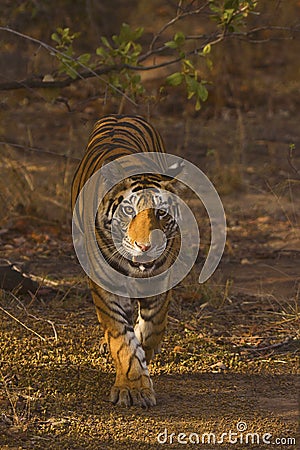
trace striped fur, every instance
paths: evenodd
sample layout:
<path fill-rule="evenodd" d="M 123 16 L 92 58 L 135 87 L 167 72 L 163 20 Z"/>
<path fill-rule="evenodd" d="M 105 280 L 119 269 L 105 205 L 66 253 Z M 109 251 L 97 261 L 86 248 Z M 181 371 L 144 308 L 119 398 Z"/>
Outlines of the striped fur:
<path fill-rule="evenodd" d="M 121 181 L 106 194 L 98 209 L 95 228 L 98 245 L 104 257 L 113 268 L 126 275 L 139 278 L 148 277 L 161 273 L 171 266 L 178 252 L 180 243 L 176 222 L 177 206 L 168 194 L 161 195 L 160 189 L 166 189 L 174 193 L 172 182 L 159 174 L 134 175 Z M 103 328 L 106 342 L 115 364 L 116 372 L 116 379 L 109 399 L 114 403 L 125 406 L 136 405 L 147 407 L 157 404 L 147 365 L 159 348 L 166 327 L 169 296 L 167 292 L 160 295 L 139 299 L 138 303 L 139 309 L 136 324 L 133 320 L 134 299 L 111 294 L 90 279 L 90 286 L 99 321 Z M 81 190 L 88 179 L 105 164 L 126 155 L 143 152 L 164 152 L 163 142 L 157 131 L 141 117 L 112 115 L 99 120 L 92 131 L 86 152 L 75 174 L 72 187 L 72 209 Z M 162 230 L 167 238 L 165 242 L 159 241 L 154 244 L 151 240 L 151 232 L 156 229 Z M 111 235 L 113 220 L 116 225 L 117 233 L 117 240 L 120 244 L 119 252 L 115 247 Z M 139 262 L 139 257 L 149 253 L 149 262 Z M 97 261 L 92 259 L 93 270 L 101 270 Z M 172 211 L 172 215 L 166 211 L 166 204 Z M 114 280 L 108 280 L 113 284 Z"/>

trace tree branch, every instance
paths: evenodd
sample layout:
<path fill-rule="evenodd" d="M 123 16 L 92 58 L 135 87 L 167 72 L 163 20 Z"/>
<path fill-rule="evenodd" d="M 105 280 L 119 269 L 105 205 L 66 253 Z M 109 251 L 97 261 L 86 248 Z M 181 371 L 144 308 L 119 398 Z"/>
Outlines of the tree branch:
<path fill-rule="evenodd" d="M 25 274 L 13 264 L 6 260 L 0 260 L 0 289 L 5 289 L 3 290 L 10 291 L 17 290 L 22 293 L 26 293 L 29 291 L 36 292 L 38 288 L 38 283 L 30 278 L 29 276 Z"/>
<path fill-rule="evenodd" d="M 125 64 L 114 65 L 93 69 L 86 66 L 76 59 L 66 55 L 50 45 L 40 40 L 6 27 L 0 27 L 0 31 L 5 31 L 16 35 L 22 38 L 30 41 L 44 48 L 51 54 L 57 54 L 63 56 L 73 62 L 75 62 L 82 67 L 83 71 L 76 71 L 72 68 L 76 72 L 77 78 L 73 78 L 69 76 L 51 81 L 44 79 L 44 75 L 37 77 L 33 77 L 19 81 L 9 81 L 0 83 L 0 90 L 34 89 L 41 88 L 63 88 L 81 80 L 95 77 L 108 84 L 116 91 L 132 103 L 135 104 L 129 97 L 117 88 L 109 83 L 101 76 L 114 72 L 119 72 L 124 69 L 128 69 L 134 71 L 148 71 L 172 65 L 181 61 L 183 57 L 174 57 L 169 60 L 159 64 L 154 64 L 147 66 L 139 65 L 143 62 L 153 56 L 171 50 L 164 45 L 154 49 L 155 43 L 164 31 L 179 20 L 187 16 L 198 14 L 207 6 L 207 2 L 198 9 L 187 11 L 182 10 L 179 3 L 177 14 L 175 17 L 162 27 L 152 40 L 147 51 L 139 57 L 137 66 L 132 66 Z M 203 40 L 201 45 L 186 53 L 185 57 L 190 55 L 200 53 L 208 42 L 212 45 L 230 37 L 231 38 L 244 39 L 252 43 L 261 43 L 279 39 L 294 39 L 294 34 L 300 32 L 300 24 L 297 24 L 292 27 L 272 26 L 265 26 L 257 27 L 245 32 L 235 32 L 229 33 L 223 32 L 198 35 L 190 35 L 186 36 L 186 40 Z M 260 40 L 250 38 L 255 34 L 265 31 L 277 31 L 291 34 L 287 37 L 272 37 Z"/>
<path fill-rule="evenodd" d="M 137 106 L 135 102 L 118 88 L 112 85 L 100 76 L 101 75 L 111 72 L 113 70 L 119 70 L 119 66 L 107 67 L 96 71 L 89 67 L 83 64 L 77 59 L 67 55 L 42 41 L 9 28 L 10 27 L 0 27 L 0 31 L 6 31 L 35 43 L 43 47 L 51 54 L 58 54 L 71 61 L 75 62 L 83 68 L 83 72 L 78 72 L 72 67 L 73 72 L 77 74 L 78 78 L 67 77 L 63 80 L 47 81 L 43 82 L 43 77 L 41 77 L 39 81 L 35 79 L 25 80 L 21 82 L 11 82 L 15 87 L 6 88 L 1 89 L 1 84 L 8 87 L 9 83 L 0 83 L 0 90 L 8 90 L 24 88 L 50 88 L 60 88 L 68 86 L 74 82 L 78 81 L 80 79 L 84 79 L 92 77 L 98 78 L 125 98 L 131 103 Z"/>
<path fill-rule="evenodd" d="M 151 44 L 150 42 L 149 51 L 150 53 L 153 49 L 155 44 L 163 32 L 168 28 L 173 25 L 178 21 L 183 19 L 188 16 L 192 15 L 196 15 L 198 14 L 206 8 L 209 4 L 209 2 L 207 2 L 199 8 L 192 10 L 186 12 L 186 11 L 182 10 L 181 6 L 180 1 L 179 1 L 177 9 L 177 15 L 163 26 L 153 38 Z"/>
<path fill-rule="evenodd" d="M 66 77 L 63 79 L 51 81 L 43 81 L 44 76 L 33 78 L 29 78 L 24 80 L 18 81 L 13 81 L 0 83 L 0 90 L 10 90 L 32 88 L 63 88 L 68 86 L 75 82 L 85 79 L 97 77 L 104 75 L 111 72 L 120 70 L 126 66 L 109 66 L 111 67 L 106 67 L 92 71 L 88 70 L 83 71 L 78 73 L 78 78 Z"/>
<path fill-rule="evenodd" d="M 69 76 L 52 81 L 44 80 L 44 74 L 39 77 L 25 79 L 20 81 L 9 81 L 0 83 L 0 90 L 34 89 L 41 88 L 63 88 L 81 80 L 95 77 L 99 78 L 107 84 L 107 81 L 101 78 L 101 75 L 105 75 L 113 72 L 117 72 L 123 69 L 127 69 L 135 71 L 149 71 L 175 64 L 181 61 L 183 57 L 177 57 L 161 63 L 148 66 L 141 66 L 143 65 L 132 66 L 127 64 L 123 64 L 91 69 L 81 64 L 84 70 L 80 72 L 76 72 L 79 78 L 73 78 Z M 53 47 L 41 41 L 6 27 L 0 27 L 0 30 L 10 32 L 41 46 L 51 53 L 63 54 L 62 52 L 58 51 Z M 201 51 L 208 41 L 213 44 L 222 40 L 225 36 L 224 34 L 215 36 L 217 35 L 214 33 L 207 35 L 205 44 L 188 52 L 187 55 L 191 55 Z M 169 50 L 167 46 L 162 46 L 156 49 L 151 49 L 139 57 L 138 64 L 159 53 Z M 70 61 L 77 61 L 75 58 L 69 57 Z M 116 88 L 112 87 L 118 91 L 127 98 L 128 97 Z M 183 14 L 188 16 L 191 12 Z"/>

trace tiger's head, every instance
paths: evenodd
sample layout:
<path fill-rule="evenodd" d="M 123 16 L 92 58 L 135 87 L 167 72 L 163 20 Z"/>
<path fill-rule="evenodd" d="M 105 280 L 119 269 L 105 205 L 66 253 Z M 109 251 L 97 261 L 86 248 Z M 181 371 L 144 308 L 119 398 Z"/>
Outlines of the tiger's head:
<path fill-rule="evenodd" d="M 179 210 L 172 186 L 154 175 L 148 175 L 124 180 L 107 195 L 98 214 L 96 229 L 98 229 L 98 244 L 105 258 L 114 267 L 124 273 L 138 277 L 153 275 L 163 272 L 172 264 L 177 255 L 177 247 L 180 240 L 177 222 Z"/>

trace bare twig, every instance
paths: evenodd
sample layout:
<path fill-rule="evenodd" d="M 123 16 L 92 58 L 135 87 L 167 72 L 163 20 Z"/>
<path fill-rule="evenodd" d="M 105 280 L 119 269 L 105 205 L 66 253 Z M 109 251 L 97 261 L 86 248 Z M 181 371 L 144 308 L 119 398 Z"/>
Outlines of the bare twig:
<path fill-rule="evenodd" d="M 0 141 L 0 145 L 5 145 L 19 149 L 21 149 L 27 151 L 34 152 L 42 154 L 46 154 L 60 158 L 68 159 L 76 161 L 80 161 L 80 158 L 77 158 L 72 156 L 59 154 L 51 151 L 42 149 L 37 147 L 33 147 L 21 144 L 5 141 Z"/>
<path fill-rule="evenodd" d="M 294 154 L 295 146 L 291 144 L 289 147 L 289 150 L 287 158 L 288 162 L 290 166 L 300 179 L 300 170 L 295 166 L 293 161 L 294 159 Z"/>
<path fill-rule="evenodd" d="M 12 297 L 16 300 L 23 309 L 28 317 L 35 319 L 37 321 L 43 321 L 51 325 L 51 326 L 53 330 L 54 338 L 56 342 L 58 341 L 58 337 L 54 322 L 48 319 L 46 319 L 30 314 L 25 306 L 15 295 L 11 293 Z"/>
<path fill-rule="evenodd" d="M 20 299 L 12 293 L 10 293 L 11 297 L 19 304 L 29 318 L 32 318 L 37 321 L 43 321 L 51 325 L 51 326 L 53 330 L 54 338 L 56 342 L 58 341 L 58 337 L 54 322 L 48 319 L 41 318 L 29 313 L 27 309 Z M 46 341 L 46 339 L 30 328 L 28 327 L 16 318 L 10 314 L 10 313 L 0 306 L 1 310 L 2 310 L 11 317 L 27 329 L 37 335 L 41 340 Z"/>
<path fill-rule="evenodd" d="M 26 329 L 34 334 L 38 337 L 43 341 L 46 341 L 46 339 L 34 330 L 29 327 L 22 322 L 17 318 L 10 313 L 1 306 L 0 305 L 0 310 L 1 310 L 11 318 L 14 320 Z"/>
<path fill-rule="evenodd" d="M 268 346 L 262 347 L 253 347 L 243 348 L 243 350 L 251 351 L 255 352 L 272 350 L 273 349 L 279 348 L 287 344 L 294 339 L 292 338 L 294 337 L 288 337 L 283 341 L 278 343 L 272 344 Z"/>
<path fill-rule="evenodd" d="M 100 79 L 107 84 L 106 80 L 99 76 L 116 71 L 120 70 L 125 66 L 110 66 L 99 69 L 91 71 L 87 70 L 78 73 L 78 78 L 66 77 L 63 79 L 51 81 L 43 81 L 43 76 L 34 78 L 30 78 L 19 81 L 12 81 L 0 83 L 0 90 L 9 90 L 24 89 L 31 88 L 29 89 L 44 88 L 62 88 L 67 87 L 76 82 L 86 79 L 96 77 Z M 117 91 L 121 94 L 124 95 L 121 91 Z M 116 90 L 117 90 L 115 87 L 112 87 Z M 132 102 L 132 100 L 128 98 Z"/>
<path fill-rule="evenodd" d="M 3 373 L 1 367 L 0 369 L 0 374 L 3 381 L 4 388 L 5 392 L 10 404 L 13 414 L 13 420 L 15 425 L 19 425 L 19 419 L 16 408 L 16 403 L 13 399 L 8 387 L 8 385 L 6 379 L 6 378 Z"/>
<path fill-rule="evenodd" d="M 276 26 L 263 26 L 257 27 L 247 31 L 242 31 L 227 33 L 225 37 L 241 38 L 239 37 L 250 38 L 253 34 L 257 34 L 266 31 L 279 31 L 292 34 L 289 39 L 294 37 L 293 34 L 294 33 L 300 32 L 300 23 L 292 27 Z M 188 40 L 199 40 L 210 39 L 211 35 L 205 34 L 198 35 L 187 35 L 186 38 Z M 284 37 L 279 37 L 279 36 L 275 39 L 287 39 Z M 269 40 L 274 40 L 274 37 L 270 37 Z M 251 38 L 248 42 L 252 42 Z"/>
<path fill-rule="evenodd" d="M 209 2 L 207 2 L 199 8 L 185 12 L 182 11 L 181 5 L 181 1 L 178 2 L 177 12 L 176 16 L 164 25 L 163 26 L 153 38 L 150 44 L 148 53 L 152 52 L 155 44 L 164 31 L 173 25 L 180 20 L 181 20 L 188 16 L 195 15 L 199 14 L 202 11 L 208 6 Z"/>

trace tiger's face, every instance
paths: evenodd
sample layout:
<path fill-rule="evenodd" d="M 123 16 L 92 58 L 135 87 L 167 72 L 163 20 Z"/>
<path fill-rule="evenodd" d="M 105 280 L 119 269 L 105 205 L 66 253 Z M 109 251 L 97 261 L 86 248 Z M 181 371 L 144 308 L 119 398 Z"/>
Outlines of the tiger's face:
<path fill-rule="evenodd" d="M 99 243 L 99 247 L 111 264 L 133 276 L 147 276 L 151 274 L 160 273 L 159 269 L 171 265 L 174 259 L 174 240 L 177 236 L 178 228 L 176 220 L 179 214 L 179 209 L 172 194 L 162 187 L 148 185 L 134 186 L 125 184 L 122 189 L 119 188 L 115 195 L 110 194 L 111 201 L 103 219 L 105 234 L 106 238 L 112 240 L 110 248 L 115 247 L 113 251 L 106 252 L 103 244 Z"/>

